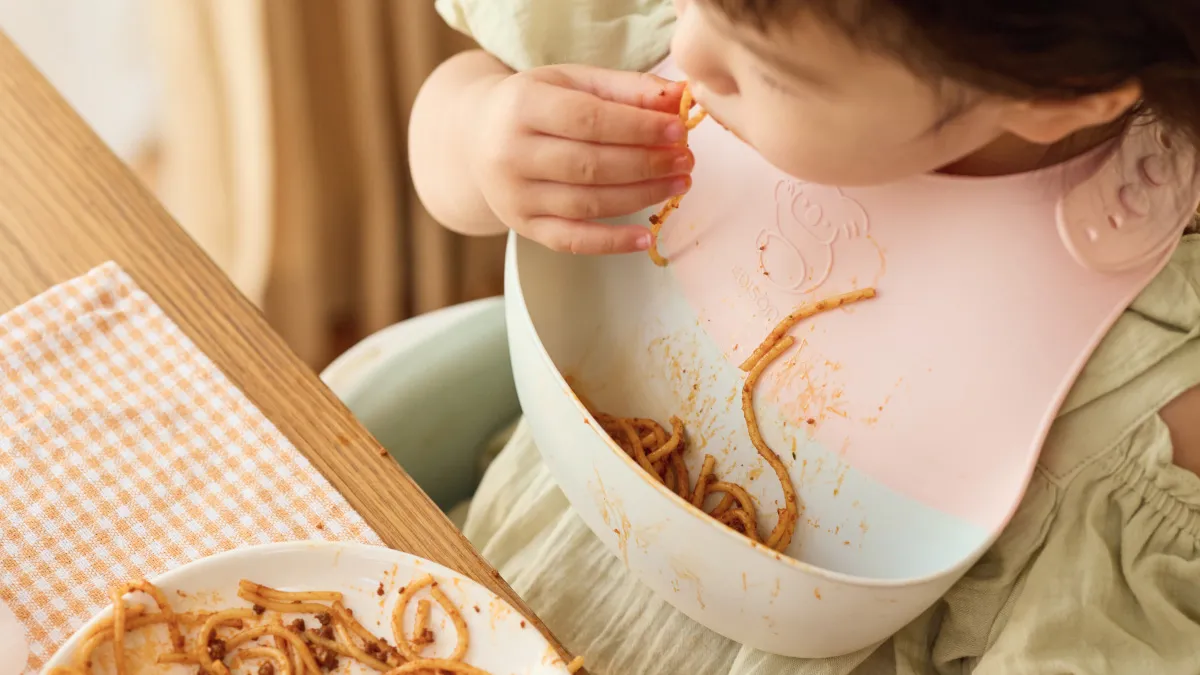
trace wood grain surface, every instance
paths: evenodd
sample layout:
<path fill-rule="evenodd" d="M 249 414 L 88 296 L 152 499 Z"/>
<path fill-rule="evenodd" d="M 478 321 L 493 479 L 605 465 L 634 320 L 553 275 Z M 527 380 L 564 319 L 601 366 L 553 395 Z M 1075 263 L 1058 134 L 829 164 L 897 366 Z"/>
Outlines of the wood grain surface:
<path fill-rule="evenodd" d="M 474 578 L 506 598 L 545 632 L 544 627 L 424 494 L 309 369 L 283 343 L 258 313 L 35 69 L 5 35 L 0 35 L 0 312 L 5 312 L 56 284 L 82 274 L 105 261 L 115 260 L 296 446 L 342 494 L 389 546 L 439 562 Z"/>

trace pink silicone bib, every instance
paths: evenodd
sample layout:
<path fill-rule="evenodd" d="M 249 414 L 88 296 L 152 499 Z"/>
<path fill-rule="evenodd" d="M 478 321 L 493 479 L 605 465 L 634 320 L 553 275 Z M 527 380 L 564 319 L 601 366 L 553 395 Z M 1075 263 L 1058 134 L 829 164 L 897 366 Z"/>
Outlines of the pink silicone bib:
<path fill-rule="evenodd" d="M 715 123 L 705 122 L 690 134 L 696 161 L 693 188 L 663 228 L 660 249 L 707 333 L 732 362 L 739 363 L 761 342 L 775 323 L 801 304 L 866 286 L 877 288 L 878 298 L 808 320 L 792 331 L 799 345 L 765 376 L 759 396 L 764 405 L 774 404 L 818 445 L 899 494 L 992 531 L 1002 526 L 1023 492 L 1040 447 L 1057 410 L 1084 363 L 1113 321 L 1165 262 L 1197 205 L 1196 158 L 1154 125 L 1137 125 L 1121 140 L 1067 164 L 1031 174 L 989 179 L 926 176 L 874 188 L 844 189 L 795 181 L 769 165 L 752 149 Z M 656 71 L 674 80 L 683 78 L 668 62 Z"/>

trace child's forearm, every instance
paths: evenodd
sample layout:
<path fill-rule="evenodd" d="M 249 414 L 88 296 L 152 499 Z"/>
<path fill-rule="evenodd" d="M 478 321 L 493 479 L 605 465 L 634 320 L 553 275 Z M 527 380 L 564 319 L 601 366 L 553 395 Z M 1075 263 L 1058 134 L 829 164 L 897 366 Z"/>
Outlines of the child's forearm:
<path fill-rule="evenodd" d="M 409 157 L 413 180 L 418 195 L 431 215 L 448 228 L 469 235 L 502 234 L 507 229 L 496 217 L 486 203 L 472 174 L 468 158 L 470 145 L 475 137 L 481 99 L 490 88 L 513 72 L 486 52 L 477 50 L 460 54 L 447 61 L 434 71 L 422 86 L 415 101 L 409 127 Z"/>

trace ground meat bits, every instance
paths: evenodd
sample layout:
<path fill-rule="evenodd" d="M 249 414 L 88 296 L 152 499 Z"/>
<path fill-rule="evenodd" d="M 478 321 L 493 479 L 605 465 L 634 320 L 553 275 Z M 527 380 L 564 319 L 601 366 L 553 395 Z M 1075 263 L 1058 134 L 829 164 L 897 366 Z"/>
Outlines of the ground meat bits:
<path fill-rule="evenodd" d="M 289 624 L 289 628 L 293 631 L 299 633 L 303 633 L 306 629 L 306 625 L 303 619 L 297 618 Z"/>
<path fill-rule="evenodd" d="M 326 671 L 335 670 L 339 664 L 339 659 L 337 654 L 320 647 L 314 647 L 312 651 L 314 658 L 321 669 Z"/>
<path fill-rule="evenodd" d="M 422 646 L 432 644 L 435 642 L 435 637 L 433 633 L 430 629 L 425 629 L 420 635 L 414 637 L 413 643 L 418 646 Z"/>
<path fill-rule="evenodd" d="M 218 638 L 214 635 L 210 637 L 206 650 L 208 655 L 212 660 L 217 661 L 224 659 L 226 655 L 226 646 L 224 641 Z"/>
<path fill-rule="evenodd" d="M 275 668 L 274 664 L 270 661 L 265 661 L 261 663 L 258 669 L 258 675 L 275 675 Z"/>

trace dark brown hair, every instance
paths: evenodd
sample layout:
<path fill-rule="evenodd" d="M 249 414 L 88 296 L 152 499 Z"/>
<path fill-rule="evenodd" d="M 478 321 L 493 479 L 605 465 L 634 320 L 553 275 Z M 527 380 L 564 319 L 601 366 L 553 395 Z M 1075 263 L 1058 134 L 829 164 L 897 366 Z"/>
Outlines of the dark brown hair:
<path fill-rule="evenodd" d="M 987 92 L 1022 98 L 1071 98 L 1111 90 L 1136 79 L 1144 92 L 1140 110 L 1189 134 L 1193 140 L 1200 140 L 1200 0 L 704 0 L 736 22 L 749 22 L 766 31 L 774 24 L 806 13 L 831 23 L 859 45 L 895 56 L 920 73 L 961 81 Z"/>

